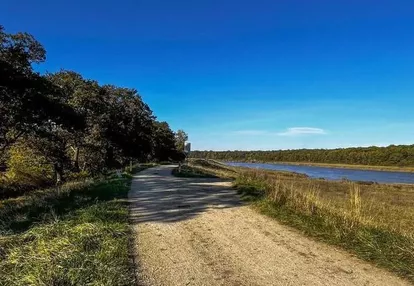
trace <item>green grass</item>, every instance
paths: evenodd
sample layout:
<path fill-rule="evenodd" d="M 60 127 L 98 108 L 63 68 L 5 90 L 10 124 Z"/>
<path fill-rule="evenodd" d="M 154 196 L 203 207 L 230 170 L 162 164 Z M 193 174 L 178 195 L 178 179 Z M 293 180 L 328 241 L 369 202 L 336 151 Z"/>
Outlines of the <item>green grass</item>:
<path fill-rule="evenodd" d="M 181 167 L 181 171 L 180 173 L 178 168 L 174 168 L 172 172 L 173 175 L 177 177 L 199 178 L 217 178 L 217 176 L 210 173 L 206 172 L 200 168 L 199 168 L 192 166 L 184 165 Z"/>
<path fill-rule="evenodd" d="M 132 264 L 130 246 L 130 233 L 127 197 L 130 185 L 130 174 L 125 174 L 120 178 L 114 176 L 104 179 L 86 181 L 67 184 L 58 192 L 52 189 L 34 192 L 21 197 L 0 201 L 0 285 L 135 285 L 134 268 Z M 134 171 L 148 167 L 148 166 L 141 166 Z"/>
<path fill-rule="evenodd" d="M 205 171 L 217 175 L 235 178 L 234 185 L 237 189 L 242 199 L 250 203 L 260 212 L 272 217 L 285 224 L 297 228 L 305 234 L 323 241 L 343 248 L 363 259 L 394 272 L 414 283 L 414 185 L 392 185 L 343 182 L 312 179 L 300 174 L 240 168 L 231 168 L 229 172 L 217 171 L 217 163 L 204 161 L 202 166 L 197 166 Z"/>

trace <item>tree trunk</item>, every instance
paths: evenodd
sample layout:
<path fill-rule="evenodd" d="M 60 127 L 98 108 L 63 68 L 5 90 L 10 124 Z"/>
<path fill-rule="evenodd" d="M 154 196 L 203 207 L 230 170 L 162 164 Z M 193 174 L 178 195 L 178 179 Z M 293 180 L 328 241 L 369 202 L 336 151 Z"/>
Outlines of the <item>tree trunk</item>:
<path fill-rule="evenodd" d="M 63 180 L 63 165 L 59 162 L 54 164 L 55 180 L 57 186 L 61 185 Z"/>
<path fill-rule="evenodd" d="M 74 170 L 75 172 L 79 172 L 80 171 L 79 164 L 79 147 L 75 147 L 74 150 L 75 148 L 74 153 L 75 151 L 74 156 Z"/>

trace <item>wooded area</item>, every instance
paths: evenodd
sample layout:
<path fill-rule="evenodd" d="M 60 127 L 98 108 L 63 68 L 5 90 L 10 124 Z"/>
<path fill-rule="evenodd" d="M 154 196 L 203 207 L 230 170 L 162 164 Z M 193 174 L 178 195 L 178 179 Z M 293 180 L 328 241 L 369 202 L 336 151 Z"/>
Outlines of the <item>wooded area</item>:
<path fill-rule="evenodd" d="M 26 33 L 8 34 L 1 25 L 0 28 L 0 193 L 12 189 L 30 189 L 61 182 L 72 177 L 97 174 L 113 168 L 120 168 L 134 162 L 181 160 L 183 156 L 182 147 L 187 136 L 182 130 L 173 132 L 167 122 L 159 122 L 148 105 L 144 102 L 135 89 L 120 87 L 113 85 L 100 85 L 97 81 L 85 78 L 77 72 L 64 70 L 54 73 L 40 74 L 33 69 L 32 65 L 44 62 L 46 58 L 46 52 L 42 45 L 31 35 Z"/>
<path fill-rule="evenodd" d="M 190 154 L 194 158 L 200 158 L 213 159 L 227 161 L 252 162 L 303 162 L 320 163 L 343 164 L 365 165 L 378 166 L 396 166 L 403 167 L 414 166 L 414 145 L 391 145 L 387 147 L 361 147 L 337 149 L 310 149 L 288 150 L 260 151 L 194 151 Z"/>

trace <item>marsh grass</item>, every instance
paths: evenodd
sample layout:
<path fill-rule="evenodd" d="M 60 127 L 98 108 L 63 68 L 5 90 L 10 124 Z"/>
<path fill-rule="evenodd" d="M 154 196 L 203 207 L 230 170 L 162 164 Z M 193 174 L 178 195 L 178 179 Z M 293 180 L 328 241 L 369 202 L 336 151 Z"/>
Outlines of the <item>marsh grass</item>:
<path fill-rule="evenodd" d="M 281 222 L 294 227 L 306 234 L 331 244 L 339 246 L 370 262 L 390 270 L 414 282 L 414 187 L 410 185 L 390 185 L 343 181 L 330 181 L 311 179 L 304 175 L 292 173 L 260 170 L 254 170 L 243 168 L 228 168 L 227 172 L 223 170 L 223 165 L 218 167 L 217 163 L 205 161 L 197 167 L 216 175 L 235 178 L 234 183 L 242 199 L 251 203 L 258 211 L 275 218 Z"/>
<path fill-rule="evenodd" d="M 29 193 L 21 197 L 0 201 L 0 285 L 134 285 L 134 272 L 129 250 L 130 232 L 128 220 L 128 214 L 127 195 L 129 190 L 131 174 L 125 173 L 120 177 L 113 175 L 105 178 L 69 183 L 63 186 L 60 190 L 50 189 Z M 134 171 L 138 171 L 149 166 L 134 167 Z"/>

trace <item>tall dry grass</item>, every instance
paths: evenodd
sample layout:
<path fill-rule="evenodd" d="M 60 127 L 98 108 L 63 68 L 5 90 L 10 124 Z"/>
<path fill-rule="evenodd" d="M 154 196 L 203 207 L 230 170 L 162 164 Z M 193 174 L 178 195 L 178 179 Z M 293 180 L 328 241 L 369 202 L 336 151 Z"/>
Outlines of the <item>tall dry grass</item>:
<path fill-rule="evenodd" d="M 330 181 L 311 179 L 304 175 L 293 173 L 228 167 L 204 160 L 201 165 L 196 161 L 192 162 L 196 167 L 216 175 L 235 178 L 234 185 L 239 191 L 243 199 L 251 202 L 259 211 L 273 217 L 286 224 L 296 227 L 304 233 L 332 244 L 340 246 L 362 258 L 392 271 L 414 282 L 414 186 L 406 185 L 394 185 L 370 184 L 359 182 L 339 181 Z"/>

